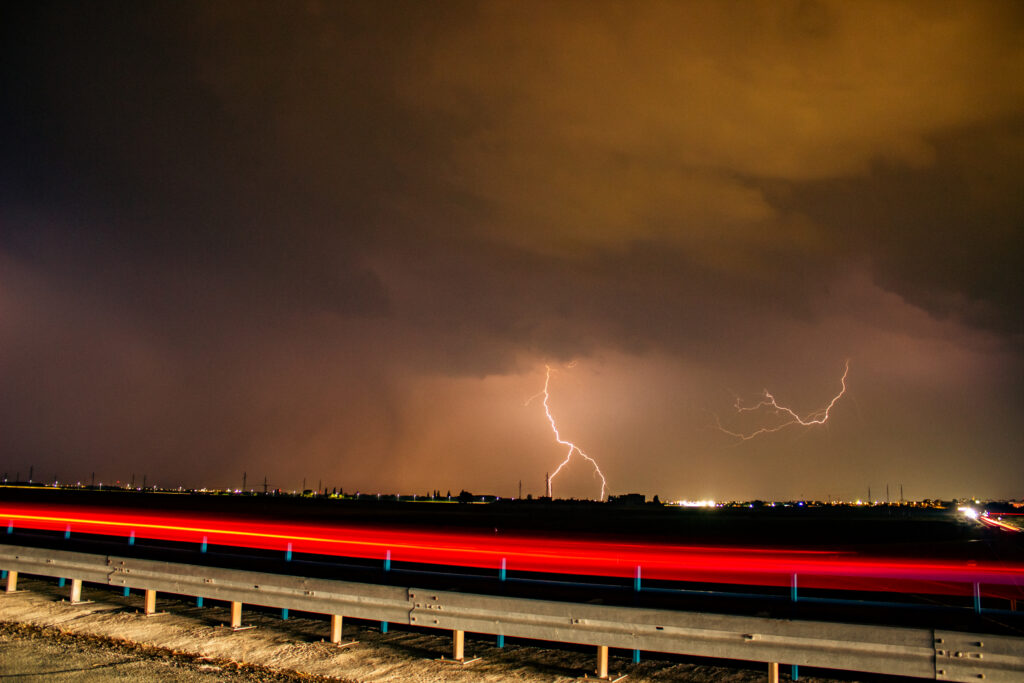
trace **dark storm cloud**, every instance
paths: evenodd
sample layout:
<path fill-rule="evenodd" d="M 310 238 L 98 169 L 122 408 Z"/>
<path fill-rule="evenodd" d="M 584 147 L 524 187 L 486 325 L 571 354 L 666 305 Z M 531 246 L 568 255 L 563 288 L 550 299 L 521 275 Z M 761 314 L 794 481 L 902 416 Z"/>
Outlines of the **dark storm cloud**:
<path fill-rule="evenodd" d="M 452 135 L 450 182 L 488 200 L 497 210 L 481 216 L 480 234 L 544 251 L 616 250 L 644 240 L 673 247 L 729 279 L 753 273 L 784 281 L 795 258 L 818 262 L 826 272 L 845 260 L 864 258 L 878 266 L 887 282 L 899 288 L 936 287 L 946 295 L 977 287 L 978 253 L 965 259 L 977 267 L 957 272 L 948 269 L 949 251 L 924 261 L 934 264 L 898 272 L 907 260 L 889 252 L 907 253 L 934 221 L 925 196 L 960 204 L 956 216 L 945 214 L 937 232 L 954 233 L 957 217 L 969 217 L 975 250 L 1020 258 L 1011 243 L 1020 218 L 1012 153 L 1024 96 L 1021 86 L 1020 14 L 1008 5 L 963 6 L 910 4 L 856 5 L 810 3 L 755 5 L 651 3 L 636 13 L 616 4 L 599 11 L 561 3 L 522 13 L 513 5 L 492 6 L 470 27 L 456 28 L 426 56 L 433 69 L 407 86 L 423 105 L 456 117 L 469 101 L 475 126 Z M 885 220 L 859 226 L 842 204 L 828 204 L 805 222 L 799 203 L 779 201 L 765 189 L 779 183 L 799 199 L 838 178 L 858 187 L 851 195 L 870 205 L 887 206 L 872 190 L 884 189 L 901 207 Z M 967 155 L 973 168 L 994 178 L 1001 207 L 980 201 L 962 165 Z M 1010 281 L 978 295 L 1005 298 L 1020 290 Z M 951 277 L 930 277 L 930 268 L 946 269 Z M 905 238 L 896 221 L 913 224 Z M 878 232 L 901 235 L 878 241 Z M 948 143 L 958 139 L 960 154 Z M 1002 317 L 1016 316 L 1007 306 Z"/>
<path fill-rule="evenodd" d="M 463 472 L 469 486 L 492 486 L 489 432 L 505 433 L 506 462 L 536 451 L 545 434 L 518 435 L 519 399 L 536 391 L 536 367 L 586 356 L 624 384 L 628 368 L 650 379 L 650 394 L 680 407 L 679 428 L 649 423 L 656 411 L 617 407 L 620 431 L 667 434 L 643 444 L 652 465 L 669 467 L 681 442 L 698 455 L 720 447 L 704 429 L 724 387 L 757 392 L 763 381 L 815 396 L 847 355 L 865 378 L 863 400 L 906 396 L 907 414 L 906 434 L 924 433 L 937 390 L 958 391 L 979 407 L 962 422 L 988 434 L 992 464 L 1009 453 L 1007 427 L 1019 414 L 1024 135 L 1024 14 L 1016 3 L 769 3 L 24 3 L 3 9 L 0 193 L 0 273 L 4 454 L 8 461 L 65 456 L 125 468 L 141 452 L 166 472 L 183 452 L 205 477 L 221 476 L 248 459 L 272 469 L 283 451 L 313 470 L 334 468 L 394 487 L 364 464 L 368 452 L 400 469 Z M 948 438 L 896 437 L 910 462 L 951 457 L 962 431 Z M 888 452 L 884 438 L 849 434 L 850 451 Z M 867 407 L 864 434 L 885 421 Z M 797 446 L 777 440 L 764 447 L 777 455 Z M 648 375 L 637 358 L 665 370 Z"/>
<path fill-rule="evenodd" d="M 782 205 L 791 201 L 829 231 L 850 251 L 871 256 L 881 284 L 937 314 L 960 316 L 972 324 L 993 327 L 1012 335 L 1019 341 L 1024 330 L 1019 312 L 1024 284 L 1021 256 L 1024 252 L 1024 176 L 1024 121 L 1019 117 L 945 132 L 933 139 L 935 162 L 922 170 L 881 164 L 869 174 L 810 183 L 778 200 Z"/>

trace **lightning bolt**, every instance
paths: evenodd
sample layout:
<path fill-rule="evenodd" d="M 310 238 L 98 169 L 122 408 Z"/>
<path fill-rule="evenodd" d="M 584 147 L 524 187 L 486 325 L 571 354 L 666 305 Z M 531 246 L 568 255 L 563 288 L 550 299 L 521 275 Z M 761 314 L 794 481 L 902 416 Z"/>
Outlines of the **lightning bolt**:
<path fill-rule="evenodd" d="M 846 360 L 844 372 L 840 379 L 841 389 L 831 400 L 826 407 L 811 412 L 803 417 L 788 407 L 779 404 L 773 394 L 766 389 L 763 393 L 763 397 L 758 403 L 745 407 L 739 398 L 735 404 L 737 413 L 744 413 L 762 411 L 770 411 L 774 414 L 783 416 L 784 421 L 776 425 L 760 428 L 748 433 L 736 432 L 724 428 L 716 416 L 718 429 L 729 435 L 745 441 L 763 434 L 775 433 L 789 426 L 798 425 L 807 427 L 824 424 L 829 418 L 831 410 L 847 390 L 846 381 L 849 371 L 849 360 Z"/>
<path fill-rule="evenodd" d="M 593 465 L 595 473 L 601 480 L 601 490 L 599 500 L 604 500 L 607 485 L 606 480 L 597 462 L 574 443 L 562 438 L 550 409 L 549 402 L 550 395 L 549 391 L 550 383 L 553 371 L 550 365 L 546 365 L 546 374 L 544 386 L 542 390 L 526 401 L 526 406 L 537 397 L 543 397 L 543 405 L 547 419 L 558 443 L 568 448 L 567 454 L 563 460 L 549 477 L 546 495 L 551 498 L 553 480 L 570 461 L 575 452 Z M 572 367 L 574 363 L 568 367 Z"/>

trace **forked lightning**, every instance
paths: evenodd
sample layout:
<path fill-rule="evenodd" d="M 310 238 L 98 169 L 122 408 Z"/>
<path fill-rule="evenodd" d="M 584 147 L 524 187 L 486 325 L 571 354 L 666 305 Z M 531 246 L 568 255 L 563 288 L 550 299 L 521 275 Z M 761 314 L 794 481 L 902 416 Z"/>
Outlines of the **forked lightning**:
<path fill-rule="evenodd" d="M 824 424 L 829 418 L 832 409 L 847 390 L 846 381 L 849 371 L 849 360 L 846 360 L 844 372 L 840 379 L 841 389 L 831 400 L 826 407 L 813 411 L 803 418 L 789 407 L 779 404 L 773 394 L 766 389 L 763 393 L 763 397 L 756 405 L 744 406 L 741 400 L 737 399 L 735 406 L 737 413 L 750 413 L 760 411 L 768 411 L 775 415 L 780 415 L 784 419 L 781 423 L 759 428 L 749 433 L 737 432 L 724 428 L 716 417 L 717 426 L 722 432 L 742 440 L 749 440 L 763 434 L 773 433 L 794 425 L 798 425 L 807 427 Z"/>
<path fill-rule="evenodd" d="M 552 492 L 552 485 L 555 478 L 559 473 L 570 461 L 574 452 L 578 454 L 593 465 L 595 473 L 601 480 L 600 500 L 604 500 L 605 496 L 607 483 L 605 477 L 596 461 L 575 444 L 562 438 L 557 427 L 549 405 L 549 390 L 551 377 L 553 371 L 550 365 L 546 365 L 546 376 L 543 390 L 526 401 L 526 405 L 539 396 L 543 396 L 543 406 L 548 420 L 557 442 L 562 445 L 567 447 L 568 451 L 565 457 L 548 479 L 546 495 L 551 498 Z"/>

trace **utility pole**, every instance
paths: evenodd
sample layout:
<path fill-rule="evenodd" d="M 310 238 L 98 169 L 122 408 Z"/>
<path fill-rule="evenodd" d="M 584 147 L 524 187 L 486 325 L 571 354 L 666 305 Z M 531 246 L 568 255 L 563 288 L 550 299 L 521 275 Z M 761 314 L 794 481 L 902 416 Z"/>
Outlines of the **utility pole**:
<path fill-rule="evenodd" d="M 95 486 L 95 474 L 94 470 L 91 474 L 91 487 L 94 488 Z"/>
<path fill-rule="evenodd" d="M 901 504 L 905 502 L 903 488 L 902 482 L 900 485 L 900 498 Z"/>
<path fill-rule="evenodd" d="M 518 499 L 522 499 L 522 480 L 519 480 L 518 489 Z"/>
<path fill-rule="evenodd" d="M 268 487 L 267 478 L 265 474 L 263 485 L 263 491 L 264 495 L 266 495 L 268 490 Z"/>
<path fill-rule="evenodd" d="M 551 496 L 550 474 L 546 472 L 545 479 L 545 486 L 546 496 L 550 498 Z"/>
<path fill-rule="evenodd" d="M 246 490 L 247 484 L 247 472 L 243 471 L 243 483 L 242 490 L 243 494 Z"/>
<path fill-rule="evenodd" d="M 144 491 L 147 487 L 147 483 L 148 475 L 144 473 L 143 478 L 143 489 Z"/>
<path fill-rule="evenodd" d="M 871 502 L 871 488 L 869 485 L 868 490 L 868 501 L 867 501 L 870 506 Z"/>
<path fill-rule="evenodd" d="M 886 485 L 886 504 L 889 505 L 890 503 L 889 485 L 887 483 Z"/>

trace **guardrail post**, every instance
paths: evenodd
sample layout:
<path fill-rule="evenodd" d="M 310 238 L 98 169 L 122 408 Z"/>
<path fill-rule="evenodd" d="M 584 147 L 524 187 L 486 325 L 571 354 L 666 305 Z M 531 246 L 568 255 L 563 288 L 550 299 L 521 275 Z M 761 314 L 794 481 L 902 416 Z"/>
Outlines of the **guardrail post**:
<path fill-rule="evenodd" d="M 389 572 L 391 568 L 391 551 L 386 549 L 386 553 L 383 567 L 385 572 Z M 384 621 L 381 621 L 381 633 L 386 634 L 388 631 L 388 622 Z"/>
<path fill-rule="evenodd" d="M 151 589 L 145 589 L 144 613 L 147 617 L 156 614 L 156 591 Z"/>
<path fill-rule="evenodd" d="M 343 620 L 343 615 L 331 615 L 330 640 L 331 644 L 340 644 L 342 638 Z"/>
<path fill-rule="evenodd" d="M 605 645 L 599 645 L 597 648 L 597 666 L 596 670 L 597 678 L 602 679 L 608 679 L 609 647 Z"/>
<path fill-rule="evenodd" d="M 230 626 L 233 631 L 239 631 L 252 629 L 257 627 L 254 625 L 242 626 L 242 602 L 232 601 L 230 611 Z"/>
<path fill-rule="evenodd" d="M 285 557 L 285 561 L 289 563 L 292 559 L 292 543 L 288 541 Z M 281 613 L 281 620 L 288 620 L 289 616 L 289 608 L 282 608 Z"/>
<path fill-rule="evenodd" d="M 507 567 L 507 561 L 504 556 L 501 560 L 499 575 L 499 579 L 502 583 L 506 581 Z M 496 638 L 496 644 L 498 648 L 504 648 L 505 634 L 498 634 Z"/>
<path fill-rule="evenodd" d="M 205 554 L 207 551 L 207 537 L 203 536 L 200 548 L 200 552 Z M 197 607 L 202 608 L 204 605 L 204 598 L 201 596 L 197 596 L 196 601 Z"/>
<path fill-rule="evenodd" d="M 13 593 L 17 591 L 18 572 L 14 570 L 10 570 L 7 574 L 6 593 Z"/>
<path fill-rule="evenodd" d="M 131 547 L 135 544 L 135 531 L 131 530 L 128 542 Z M 130 594 L 130 589 L 127 585 L 123 589 L 123 597 L 128 597 Z"/>
<path fill-rule="evenodd" d="M 634 592 L 638 594 L 642 591 L 641 578 L 641 566 L 637 565 L 635 569 L 634 584 Z M 632 660 L 634 664 L 638 664 L 640 661 L 640 649 L 634 649 L 632 655 Z"/>
<path fill-rule="evenodd" d="M 60 588 L 64 588 L 66 584 L 66 578 L 59 578 L 58 581 L 58 587 Z"/>
<path fill-rule="evenodd" d="M 460 662 L 464 662 L 465 660 L 464 652 L 465 632 L 461 630 L 455 630 L 453 633 L 453 660 Z"/>
<path fill-rule="evenodd" d="M 796 573 L 792 573 L 791 592 L 791 599 L 793 603 L 798 603 L 798 578 Z M 791 665 L 791 680 L 795 681 L 799 680 L 799 665 Z"/>
<path fill-rule="evenodd" d="M 70 593 L 70 602 L 73 604 L 77 604 L 83 601 L 81 599 L 82 581 L 79 579 L 72 579 Z"/>
<path fill-rule="evenodd" d="M 974 609 L 975 613 L 981 614 L 982 611 L 981 602 L 980 583 L 976 581 L 973 585 Z"/>
<path fill-rule="evenodd" d="M 768 683 L 779 683 L 779 664 L 776 662 L 768 662 Z"/>

